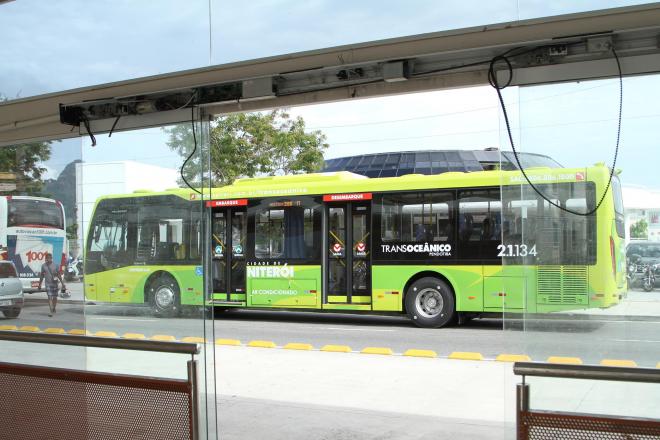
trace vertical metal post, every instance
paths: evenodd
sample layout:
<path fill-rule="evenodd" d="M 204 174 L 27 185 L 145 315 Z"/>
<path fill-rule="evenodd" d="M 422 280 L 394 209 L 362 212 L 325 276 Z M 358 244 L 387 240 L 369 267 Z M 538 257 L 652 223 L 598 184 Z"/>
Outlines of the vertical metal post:
<path fill-rule="evenodd" d="M 528 434 L 527 426 L 524 422 L 524 414 L 529 411 L 529 384 L 524 383 L 524 376 L 523 379 L 523 383 L 517 384 L 516 395 L 516 415 L 517 437 L 518 440 L 528 440 Z"/>
<path fill-rule="evenodd" d="M 212 200 L 211 190 L 213 183 L 213 175 L 211 165 L 210 142 L 210 134 L 207 130 L 209 129 L 210 119 L 203 108 L 198 108 L 197 118 L 194 123 L 200 122 L 200 138 L 199 142 L 200 146 L 199 152 L 200 158 L 200 164 L 206 163 L 206 166 L 201 165 L 200 174 L 201 189 L 202 195 L 200 203 L 201 217 L 202 225 L 201 229 L 202 233 L 200 247 L 202 250 L 202 262 L 203 272 L 202 277 L 204 289 L 203 293 L 204 305 L 210 305 L 210 315 L 209 317 L 212 321 L 214 316 L 213 301 L 213 260 L 211 251 L 212 249 L 212 210 L 206 208 L 206 200 Z M 202 124 L 202 119 L 208 118 L 208 124 Z M 205 189 L 208 189 L 208 195 L 204 197 Z"/>
<path fill-rule="evenodd" d="M 353 241 L 353 203 L 349 202 L 345 204 L 344 226 L 345 230 L 345 245 L 346 277 L 346 284 L 347 302 L 352 303 L 353 291 L 353 251 L 352 247 Z"/>
<path fill-rule="evenodd" d="M 322 280 L 321 287 L 322 302 L 321 300 L 322 308 L 328 301 L 328 291 L 329 283 L 328 285 L 329 273 L 328 275 L 329 267 L 329 257 L 328 248 L 329 250 L 328 229 L 329 225 L 328 216 L 329 205 L 322 202 L 321 208 L 322 216 L 322 225 L 321 229 L 322 241 L 322 258 L 321 262 L 322 266 Z"/>
<path fill-rule="evenodd" d="M 196 440 L 198 439 L 199 432 L 198 425 L 199 401 L 199 396 L 197 382 L 197 361 L 193 358 L 187 362 L 188 380 L 191 388 L 190 407 L 191 439 Z"/>

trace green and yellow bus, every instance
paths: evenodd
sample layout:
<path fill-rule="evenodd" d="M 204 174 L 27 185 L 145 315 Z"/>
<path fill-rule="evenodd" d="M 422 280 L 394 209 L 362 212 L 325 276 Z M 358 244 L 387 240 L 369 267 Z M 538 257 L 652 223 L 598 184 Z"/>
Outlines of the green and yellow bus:
<path fill-rule="evenodd" d="M 149 304 L 157 316 L 175 316 L 185 304 L 224 307 L 406 314 L 420 327 L 441 327 L 459 318 L 495 313 L 544 313 L 616 305 L 626 290 L 623 210 L 619 180 L 616 175 L 596 215 L 578 216 L 554 207 L 532 190 L 519 171 L 484 171 L 467 173 L 450 172 L 437 175 L 409 175 L 387 178 L 369 178 L 346 172 L 240 179 L 231 185 L 214 189 L 204 199 L 189 189 L 106 196 L 97 201 L 86 240 L 85 291 L 87 299 L 97 302 Z M 576 169 L 533 168 L 527 174 L 548 199 L 568 209 L 587 211 L 596 206 L 607 186 L 609 169 L 600 165 Z"/>

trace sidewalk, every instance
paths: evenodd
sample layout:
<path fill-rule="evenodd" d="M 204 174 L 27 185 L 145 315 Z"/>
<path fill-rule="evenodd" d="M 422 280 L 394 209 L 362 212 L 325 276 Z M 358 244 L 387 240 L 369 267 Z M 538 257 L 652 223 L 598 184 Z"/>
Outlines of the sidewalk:
<path fill-rule="evenodd" d="M 508 362 L 482 362 L 304 351 L 261 349 L 223 346 L 216 348 L 215 355 L 218 414 L 221 438 L 230 439 L 257 438 L 290 439 L 431 439 L 506 439 L 515 438 L 516 385 L 522 378 L 513 374 L 513 364 Z M 656 417 L 660 408 L 660 402 L 656 390 L 646 384 L 577 380 L 528 378 L 534 407 L 548 410 L 631 416 Z M 627 396 L 626 399 L 613 399 L 612 396 Z"/>
<path fill-rule="evenodd" d="M 220 395 L 281 402 L 299 406 L 321 405 L 358 412 L 363 410 L 459 420 L 472 424 L 514 423 L 515 418 L 515 384 L 520 380 L 513 375 L 511 362 L 462 361 L 433 358 L 422 358 L 324 352 L 249 348 L 245 347 L 217 346 L 215 353 L 217 391 Z"/>
<path fill-rule="evenodd" d="M 515 384 L 521 380 L 513 375 L 511 362 L 483 362 L 392 356 L 372 355 L 225 346 L 215 346 L 207 350 L 209 366 L 215 365 L 215 385 L 212 378 L 200 379 L 200 386 L 217 391 L 217 413 L 220 438 L 234 440 L 253 438 L 298 440 L 321 439 L 382 440 L 427 439 L 505 440 L 515 437 Z M 98 349 L 87 350 L 87 368 L 122 374 L 175 377 L 185 374 L 185 359 L 172 355 L 130 352 L 116 353 Z M 205 356 L 200 354 L 198 370 L 203 375 Z"/>
<path fill-rule="evenodd" d="M 388 439 L 429 438 L 502 439 L 515 438 L 515 388 L 521 378 L 513 375 L 512 363 L 463 361 L 302 351 L 217 347 L 215 357 L 220 432 L 230 439 L 252 438 L 303 439 L 315 438 Z M 550 410 L 612 414 L 652 416 L 660 407 L 657 394 L 645 384 L 610 383 L 593 381 L 547 380 L 530 380 L 534 405 Z M 630 397 L 624 402 L 607 396 L 625 395 Z M 244 424 L 246 415 L 250 415 L 250 423 Z"/>

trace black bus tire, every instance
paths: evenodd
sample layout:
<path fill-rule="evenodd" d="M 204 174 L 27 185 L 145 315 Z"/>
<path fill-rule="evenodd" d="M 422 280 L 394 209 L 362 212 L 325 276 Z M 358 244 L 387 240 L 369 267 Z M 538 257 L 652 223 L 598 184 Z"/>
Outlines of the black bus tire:
<path fill-rule="evenodd" d="M 150 283 L 148 289 L 150 305 L 154 316 L 158 317 L 169 318 L 178 316 L 181 310 L 180 301 L 180 290 L 178 284 L 174 278 L 169 275 L 161 275 Z"/>
<path fill-rule="evenodd" d="M 405 301 L 406 310 L 408 315 L 415 325 L 425 328 L 437 328 L 445 326 L 452 322 L 456 314 L 455 309 L 455 301 L 453 291 L 447 283 L 437 278 L 431 277 L 424 277 L 412 283 L 406 292 Z"/>

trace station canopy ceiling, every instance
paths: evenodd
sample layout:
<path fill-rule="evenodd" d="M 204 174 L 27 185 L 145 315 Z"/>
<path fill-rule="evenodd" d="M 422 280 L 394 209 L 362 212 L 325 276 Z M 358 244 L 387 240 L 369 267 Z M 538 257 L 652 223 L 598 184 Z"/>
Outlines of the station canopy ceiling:
<path fill-rule="evenodd" d="M 518 86 L 566 81 L 614 77 L 620 74 L 613 57 L 618 57 L 623 75 L 650 74 L 660 72 L 660 3 L 651 4 L 526 20 L 356 44 L 220 65 L 100 85 L 10 101 L 0 105 L 0 146 L 39 140 L 61 139 L 80 136 L 90 132 L 96 134 L 172 124 L 187 121 L 194 117 L 387 95 L 489 84 L 489 68 L 496 83 Z"/>

